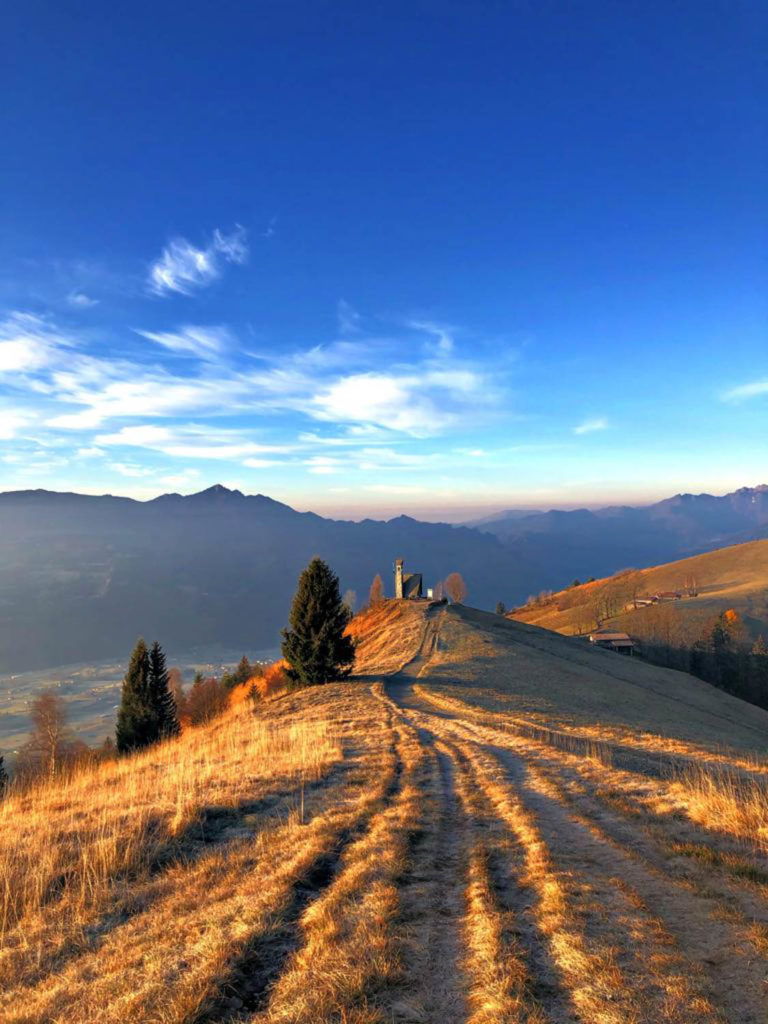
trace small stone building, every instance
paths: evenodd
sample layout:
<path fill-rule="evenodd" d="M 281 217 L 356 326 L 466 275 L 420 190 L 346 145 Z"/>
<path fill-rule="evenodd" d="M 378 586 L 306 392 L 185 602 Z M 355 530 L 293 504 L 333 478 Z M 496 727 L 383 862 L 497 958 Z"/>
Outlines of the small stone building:
<path fill-rule="evenodd" d="M 401 558 L 397 558 L 394 564 L 395 586 L 395 599 L 421 599 L 423 590 L 422 573 L 404 573 L 404 560 Z"/>

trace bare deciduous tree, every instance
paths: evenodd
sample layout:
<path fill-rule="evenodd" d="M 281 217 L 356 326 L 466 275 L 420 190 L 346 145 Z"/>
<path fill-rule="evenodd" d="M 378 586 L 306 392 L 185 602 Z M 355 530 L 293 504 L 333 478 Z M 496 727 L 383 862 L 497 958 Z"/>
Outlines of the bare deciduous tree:
<path fill-rule="evenodd" d="M 444 584 L 446 593 L 452 602 L 457 603 L 463 602 L 467 598 L 468 591 L 462 576 L 457 572 L 452 572 L 446 579 Z"/>
<path fill-rule="evenodd" d="M 45 691 L 37 696 L 33 702 L 31 711 L 32 727 L 30 737 L 21 749 L 19 755 L 19 769 L 21 774 L 28 775 L 44 774 L 52 779 L 65 764 L 73 761 L 79 751 L 72 732 L 67 723 L 67 712 L 64 702 L 60 696 L 50 691 Z"/>
<path fill-rule="evenodd" d="M 378 573 L 374 578 L 371 585 L 369 593 L 369 604 L 372 608 L 379 604 L 384 600 L 383 583 L 381 576 Z"/>

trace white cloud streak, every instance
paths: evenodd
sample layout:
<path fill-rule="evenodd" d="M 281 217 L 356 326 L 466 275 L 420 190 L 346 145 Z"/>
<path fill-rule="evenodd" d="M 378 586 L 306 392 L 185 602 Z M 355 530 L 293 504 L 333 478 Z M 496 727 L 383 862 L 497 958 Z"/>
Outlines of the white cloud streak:
<path fill-rule="evenodd" d="M 582 435 L 604 430 L 608 428 L 608 422 L 606 418 L 602 417 L 587 420 L 578 425 L 573 428 L 573 433 L 577 435 Z"/>
<path fill-rule="evenodd" d="M 124 427 L 115 433 L 99 435 L 95 438 L 96 445 L 108 448 L 117 447 L 140 448 L 161 453 L 176 458 L 234 461 L 252 459 L 251 463 L 243 463 L 253 466 L 255 457 L 284 455 L 292 451 L 292 446 L 263 444 L 248 439 L 240 432 L 232 430 L 213 430 L 194 424 L 178 427 L 170 427 L 148 424 Z"/>
<path fill-rule="evenodd" d="M 232 346 L 233 340 L 228 330 L 223 327 L 184 326 L 175 332 L 153 332 L 136 329 L 136 333 L 170 351 L 204 361 L 217 361 L 226 350 Z"/>
<path fill-rule="evenodd" d="M 35 417 L 31 411 L 8 408 L 0 408 L 0 440 L 10 440 L 14 438 L 23 430 L 28 427 Z"/>
<path fill-rule="evenodd" d="M 62 347 L 69 347 L 71 343 L 66 339 L 52 330 L 47 321 L 32 314 L 12 313 L 0 326 L 0 374 L 28 374 L 43 370 L 55 363 Z"/>
<path fill-rule="evenodd" d="M 128 464 L 117 462 L 110 463 L 110 468 L 122 476 L 133 478 L 139 478 L 154 475 L 154 470 L 134 464 Z"/>
<path fill-rule="evenodd" d="M 173 239 L 164 249 L 161 255 L 150 267 L 148 285 L 151 291 L 161 296 L 173 293 L 189 295 L 202 288 L 206 287 L 221 276 L 223 263 L 243 264 L 248 256 L 245 230 L 239 226 L 227 236 L 217 229 L 207 247 L 199 249 L 183 238 Z"/>
<path fill-rule="evenodd" d="M 177 473 L 168 475 L 161 478 L 161 482 L 173 487 L 185 487 L 195 482 L 200 476 L 200 471 L 193 468 L 189 468 Z"/>
<path fill-rule="evenodd" d="M 41 444 L 70 448 L 65 434 L 73 434 L 72 456 L 126 477 L 177 475 L 176 466 L 204 460 L 235 463 L 254 471 L 289 464 L 315 475 L 408 471 L 439 465 L 442 454 L 396 450 L 396 446 L 434 437 L 473 418 L 475 424 L 504 395 L 502 374 L 493 362 L 472 362 L 458 357 L 451 346 L 438 344 L 414 349 L 413 338 L 353 338 L 286 354 L 260 356 L 257 363 L 243 357 L 236 340 L 224 326 L 185 325 L 172 330 L 134 329 L 148 343 L 132 357 L 124 344 L 119 357 L 91 334 L 81 339 L 61 332 L 48 320 L 19 312 L 0 324 L 0 384 L 23 395 Z M 0 438 L 12 439 L 27 422 L 15 409 L 4 418 L 0 407 Z M 263 442 L 264 420 L 274 422 L 278 443 Z M 140 451 L 154 453 L 172 461 L 152 460 L 153 469 L 145 471 Z M 328 425 L 328 435 L 307 428 L 312 423 Z M 216 424 L 226 417 L 226 428 Z"/>
<path fill-rule="evenodd" d="M 347 302 L 343 299 L 339 299 L 337 306 L 337 320 L 339 331 L 343 334 L 355 334 L 360 331 L 362 318 L 358 312 Z"/>
<path fill-rule="evenodd" d="M 452 352 L 454 348 L 454 338 L 455 328 L 430 321 L 418 320 L 410 320 L 407 325 L 416 330 L 426 333 L 436 339 L 436 347 L 439 353 L 448 354 Z"/>
<path fill-rule="evenodd" d="M 768 394 L 768 378 L 763 378 L 733 388 L 722 394 L 721 400 L 729 402 L 736 401 L 762 396 Z"/>
<path fill-rule="evenodd" d="M 74 291 L 67 294 L 67 300 L 68 304 L 77 309 L 87 309 L 98 305 L 100 300 L 94 299 L 82 292 Z"/>

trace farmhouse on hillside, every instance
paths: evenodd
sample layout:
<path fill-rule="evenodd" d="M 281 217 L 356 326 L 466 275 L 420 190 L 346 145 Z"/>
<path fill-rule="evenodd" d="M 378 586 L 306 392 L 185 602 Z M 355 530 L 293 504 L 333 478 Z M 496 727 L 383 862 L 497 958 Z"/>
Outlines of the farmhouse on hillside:
<path fill-rule="evenodd" d="M 635 652 L 636 645 L 629 635 L 623 632 L 614 632 L 606 630 L 601 630 L 589 634 L 589 641 L 597 646 L 630 656 Z"/>

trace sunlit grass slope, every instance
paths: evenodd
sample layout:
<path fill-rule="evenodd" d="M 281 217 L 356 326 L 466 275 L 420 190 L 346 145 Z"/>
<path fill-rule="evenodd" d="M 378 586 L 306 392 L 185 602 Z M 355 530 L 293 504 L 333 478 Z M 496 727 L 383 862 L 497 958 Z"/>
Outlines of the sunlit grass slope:
<path fill-rule="evenodd" d="M 689 677 L 590 650 L 578 641 L 467 608 L 387 602 L 354 621 L 359 673 L 348 681 L 279 696 L 252 709 L 246 700 L 221 719 L 153 750 L 8 799 L 0 807 L 0 877 L 1 881 L 0 1018 L 4 1024 L 199 1024 L 216 1021 L 276 1024 L 763 1024 L 768 1017 L 768 800 L 766 796 L 768 715 Z"/>
<path fill-rule="evenodd" d="M 768 539 L 723 548 L 687 559 L 636 571 L 638 594 L 651 595 L 658 592 L 683 590 L 686 579 L 695 578 L 698 590 L 698 596 L 675 602 L 675 610 L 695 623 L 730 607 L 740 612 L 754 633 L 767 624 L 764 616 L 768 614 Z M 601 592 L 616 585 L 614 578 L 607 578 L 556 593 L 550 602 L 539 605 L 529 605 L 511 614 L 516 619 L 569 635 L 594 627 L 594 622 L 586 608 L 599 600 Z M 613 616 L 609 622 L 631 630 L 635 613 Z M 760 611 L 760 621 L 751 619 L 756 606 Z"/>

